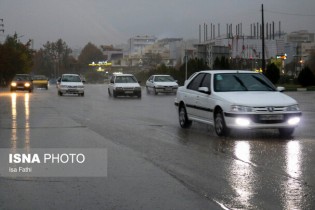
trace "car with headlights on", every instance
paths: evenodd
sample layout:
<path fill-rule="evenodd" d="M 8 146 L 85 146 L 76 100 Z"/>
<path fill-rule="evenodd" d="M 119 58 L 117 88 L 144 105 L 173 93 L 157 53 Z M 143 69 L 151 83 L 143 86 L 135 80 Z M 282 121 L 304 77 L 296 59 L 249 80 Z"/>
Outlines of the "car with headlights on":
<path fill-rule="evenodd" d="M 65 94 L 77 94 L 80 96 L 84 96 L 84 85 L 82 81 L 80 76 L 77 74 L 64 74 L 58 79 L 58 83 L 57 87 L 58 91 L 58 95 L 61 96 Z"/>
<path fill-rule="evenodd" d="M 178 88 L 178 84 L 176 80 L 171 76 L 169 75 L 151 75 L 146 82 L 146 87 L 147 93 L 153 92 L 156 96 L 159 93 L 176 93 L 176 92 Z"/>
<path fill-rule="evenodd" d="M 109 96 L 113 96 L 115 98 L 118 96 L 136 96 L 139 98 L 141 98 L 141 87 L 134 75 L 130 74 L 113 74 L 111 78 L 110 79 L 108 87 L 108 92 Z"/>
<path fill-rule="evenodd" d="M 228 135 L 231 129 L 235 130 L 240 129 L 278 129 L 280 136 L 287 137 L 291 136 L 298 125 L 302 114 L 299 108 L 297 101 L 282 92 L 285 89 L 281 87 L 276 88 L 263 74 L 251 71 L 231 70 L 208 70 L 198 72 L 194 74 L 186 81 L 184 86 L 179 87 L 175 100 L 175 104 L 178 112 L 180 126 L 184 128 L 190 127 L 193 121 L 213 125 L 215 131 L 218 136 L 224 136 Z"/>
<path fill-rule="evenodd" d="M 18 90 L 22 90 L 30 92 L 34 91 L 33 90 L 33 84 L 31 75 L 27 74 L 16 74 L 13 79 L 10 85 L 10 91 L 12 92 Z"/>

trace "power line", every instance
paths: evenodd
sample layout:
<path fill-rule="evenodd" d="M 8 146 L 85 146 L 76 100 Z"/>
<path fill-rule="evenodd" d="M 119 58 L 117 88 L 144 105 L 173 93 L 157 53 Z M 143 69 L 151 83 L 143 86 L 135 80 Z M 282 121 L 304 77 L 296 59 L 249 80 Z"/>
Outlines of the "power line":
<path fill-rule="evenodd" d="M 287 15 L 294 16 L 309 17 L 315 17 L 315 14 L 308 14 L 294 13 L 281 12 L 277 11 L 265 10 L 265 12 L 267 12 L 277 14 Z"/>

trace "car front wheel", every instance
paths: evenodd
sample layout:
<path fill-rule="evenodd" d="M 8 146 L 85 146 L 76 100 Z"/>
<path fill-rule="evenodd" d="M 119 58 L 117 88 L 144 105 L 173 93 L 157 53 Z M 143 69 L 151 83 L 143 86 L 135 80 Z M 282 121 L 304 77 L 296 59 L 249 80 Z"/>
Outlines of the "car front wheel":
<path fill-rule="evenodd" d="M 226 126 L 223 116 L 222 112 L 219 112 L 215 114 L 215 121 L 214 125 L 216 134 L 219 136 L 227 136 L 229 134 L 229 130 Z"/>
<path fill-rule="evenodd" d="M 192 125 L 192 121 L 188 119 L 187 112 L 184 106 L 180 106 L 179 111 L 179 123 L 182 128 L 188 128 Z"/>

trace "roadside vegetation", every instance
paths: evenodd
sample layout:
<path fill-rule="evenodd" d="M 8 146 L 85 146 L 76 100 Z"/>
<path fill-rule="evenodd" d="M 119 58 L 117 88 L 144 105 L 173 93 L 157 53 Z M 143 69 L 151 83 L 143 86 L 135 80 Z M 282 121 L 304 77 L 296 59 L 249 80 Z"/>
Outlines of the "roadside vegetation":
<path fill-rule="evenodd" d="M 155 74 L 167 74 L 172 76 L 177 80 L 180 85 L 184 84 L 187 69 L 187 78 L 195 72 L 202 70 L 210 69 L 208 65 L 204 60 L 196 58 L 190 58 L 187 63 L 179 61 L 177 66 L 172 67 L 162 64 L 162 57 L 158 54 L 150 53 L 146 53 L 143 58 L 143 62 L 141 66 L 136 66 L 121 68 L 110 68 L 97 70 L 95 66 L 90 67 L 91 62 L 108 60 L 102 51 L 102 46 L 98 47 L 89 42 L 84 47 L 77 58 L 72 56 L 72 50 L 61 38 L 55 42 L 47 42 L 38 50 L 33 50 L 31 46 L 33 42 L 30 40 L 25 43 L 20 42 L 19 35 L 15 33 L 13 36 L 7 36 L 5 42 L 0 44 L 0 85 L 3 86 L 7 85 L 17 73 L 28 73 L 45 75 L 49 78 L 56 78 L 65 73 L 75 73 L 83 75 L 88 83 L 104 83 L 110 74 L 116 71 L 122 71 L 125 73 L 133 73 L 143 85 L 149 76 Z M 290 72 L 292 73 L 283 75 L 281 68 L 282 64 L 281 60 L 277 59 L 268 60 L 267 68 L 265 74 L 276 86 L 283 86 L 288 90 L 297 90 L 297 88 L 305 88 L 308 90 L 315 90 L 315 50 L 311 55 L 307 62 L 300 61 L 296 61 L 286 64 L 285 68 L 285 72 Z M 230 59 L 223 57 L 214 59 L 213 69 L 253 69 L 253 62 L 244 60 L 240 58 Z"/>

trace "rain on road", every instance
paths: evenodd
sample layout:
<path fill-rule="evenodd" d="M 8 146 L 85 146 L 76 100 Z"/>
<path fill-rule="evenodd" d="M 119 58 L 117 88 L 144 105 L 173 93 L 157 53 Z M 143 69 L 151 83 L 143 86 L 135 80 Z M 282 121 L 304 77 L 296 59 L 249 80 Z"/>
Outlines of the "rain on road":
<path fill-rule="evenodd" d="M 58 208 L 75 209 L 162 209 L 315 209 L 315 204 L 315 167 L 315 133 L 313 129 L 315 124 L 314 92 L 286 92 L 300 103 L 303 114 L 301 125 L 296 129 L 293 139 L 279 139 L 277 131 L 269 130 L 234 132 L 227 138 L 217 137 L 212 127 L 196 123 L 189 129 L 181 129 L 178 123 L 177 114 L 174 104 L 174 95 L 149 95 L 143 90 L 142 99 L 124 97 L 115 99 L 108 96 L 106 85 L 86 85 L 86 97 L 67 96 L 59 97 L 55 87 L 50 87 L 49 91 L 38 89 L 31 94 L 22 92 L 10 93 L 4 90 L 0 91 L 0 148 L 108 148 L 108 176 L 104 178 L 55 178 L 44 178 L 32 177 L 28 178 L 0 177 L 0 209 L 38 209 L 46 207 L 54 209 Z"/>

